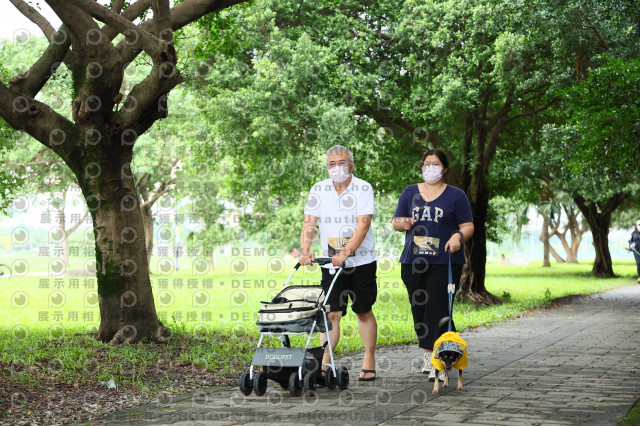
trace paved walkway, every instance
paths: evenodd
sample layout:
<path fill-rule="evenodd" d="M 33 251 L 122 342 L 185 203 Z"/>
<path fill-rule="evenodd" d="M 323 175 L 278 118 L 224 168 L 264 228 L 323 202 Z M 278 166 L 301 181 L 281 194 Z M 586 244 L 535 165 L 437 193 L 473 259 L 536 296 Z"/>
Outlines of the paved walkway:
<path fill-rule="evenodd" d="M 434 396 L 425 375 L 416 373 L 422 357 L 416 346 L 380 349 L 378 353 L 378 380 L 371 382 L 352 381 L 348 389 L 343 391 L 320 388 L 315 397 L 292 397 L 271 380 L 265 396 L 244 396 L 235 388 L 219 389 L 212 393 L 189 396 L 136 408 L 111 416 L 107 424 L 165 424 L 188 425 L 286 424 L 367 425 L 448 424 L 538 424 L 551 425 L 586 424 L 616 424 L 617 417 L 624 417 L 640 395 L 640 284 L 582 298 L 558 309 L 537 311 L 516 320 L 463 333 L 469 347 L 469 365 L 464 373 L 464 390 L 458 393 L 455 388 L 457 374 L 453 372 L 450 386 Z M 361 356 L 340 360 L 355 377 L 361 363 Z"/>

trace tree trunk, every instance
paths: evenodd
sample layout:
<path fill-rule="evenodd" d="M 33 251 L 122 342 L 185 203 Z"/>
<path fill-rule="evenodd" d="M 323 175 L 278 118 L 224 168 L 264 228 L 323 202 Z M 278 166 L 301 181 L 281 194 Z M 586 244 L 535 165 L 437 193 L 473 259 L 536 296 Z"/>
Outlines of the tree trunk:
<path fill-rule="evenodd" d="M 562 258 L 556 251 L 550 243 L 549 245 L 549 249 L 550 253 L 558 263 L 565 263 L 565 259 Z"/>
<path fill-rule="evenodd" d="M 145 244 L 147 255 L 147 263 L 150 264 L 152 254 L 153 246 L 153 234 L 154 230 L 153 217 L 151 206 L 144 206 L 141 208 L 141 212 L 144 228 Z"/>
<path fill-rule="evenodd" d="M 550 251 L 549 236 L 549 218 L 548 214 L 543 214 L 543 222 L 541 234 L 540 239 L 543 243 L 543 262 L 542 267 L 550 267 L 549 255 Z"/>
<path fill-rule="evenodd" d="M 593 243 L 596 252 L 596 256 L 593 267 L 592 272 L 595 276 L 606 278 L 615 277 L 612 266 L 612 262 L 608 245 L 608 237 L 610 217 L 601 217 L 595 224 L 590 222 L 592 229 Z"/>
<path fill-rule="evenodd" d="M 158 341 L 165 341 L 164 328 L 157 317 L 150 281 L 144 228 L 139 205 L 139 200 L 130 169 L 131 153 L 120 151 L 120 158 L 95 156 L 99 167 L 99 178 L 88 176 L 85 170 L 93 171 L 97 169 L 94 162 L 87 161 L 76 175 L 92 215 L 96 245 L 97 277 L 101 322 L 96 338 L 104 342 L 119 343 L 126 341 L 134 342 L 148 337 Z"/>
<path fill-rule="evenodd" d="M 147 186 L 149 182 L 150 175 L 146 173 L 137 181 L 137 186 L 142 203 L 140 208 L 143 222 L 145 239 L 145 244 L 147 252 L 147 261 L 150 265 L 150 260 L 152 255 L 153 245 L 153 232 L 154 228 L 153 223 L 153 215 L 152 208 L 154 201 L 150 201 Z"/>
<path fill-rule="evenodd" d="M 69 236 L 71 235 L 66 232 L 66 224 L 65 211 L 64 207 L 56 207 L 58 214 L 58 224 L 60 231 L 62 234 L 62 239 L 61 243 L 62 249 L 62 255 L 61 259 L 63 262 L 66 270 L 69 266 Z"/>
<path fill-rule="evenodd" d="M 571 245 L 569 250 L 567 253 L 567 263 L 578 263 L 577 255 L 579 246 L 581 242 L 584 230 L 572 237 Z"/>
<path fill-rule="evenodd" d="M 470 301 L 475 304 L 484 305 L 499 303 L 500 299 L 488 292 L 485 287 L 486 261 L 486 241 L 487 236 L 486 219 L 489 205 L 488 184 L 487 180 L 483 173 L 476 171 L 473 176 L 470 187 L 467 193 L 469 197 L 474 219 L 474 233 L 472 238 L 465 243 L 466 266 L 464 266 L 458 293 L 460 299 Z"/>
<path fill-rule="evenodd" d="M 588 202 L 580 195 L 575 195 L 574 200 L 591 228 L 596 256 L 593 267 L 592 272 L 595 276 L 606 278 L 615 277 L 608 245 L 608 237 L 611 215 L 617 206 L 621 204 L 628 195 L 623 193 L 619 193 L 602 202 Z"/>
<path fill-rule="evenodd" d="M 567 263 L 578 263 L 577 254 L 583 235 L 586 231 L 587 227 L 584 223 L 582 224 L 578 221 L 577 214 L 573 213 L 573 208 L 571 214 L 567 211 L 567 216 L 569 217 L 569 221 L 571 237 L 571 242 L 570 246 L 568 250 L 566 250 L 567 254 Z"/>
<path fill-rule="evenodd" d="M 466 158 L 463 174 L 464 183 L 468 182 L 468 186 L 463 187 L 469 198 L 474 220 L 474 235 L 465 245 L 466 264 L 463 269 L 458 294 L 460 299 L 470 301 L 477 305 L 488 305 L 501 303 L 501 299 L 489 293 L 485 287 L 487 231 L 486 225 L 489 206 L 488 166 L 495 153 L 500 133 L 506 124 L 506 118 L 509 107 L 507 102 L 491 120 L 487 120 L 487 109 L 490 102 L 488 93 L 480 111 L 475 111 L 472 118 L 466 121 L 466 126 L 474 126 L 477 139 L 474 162 L 475 166 L 471 171 Z"/>

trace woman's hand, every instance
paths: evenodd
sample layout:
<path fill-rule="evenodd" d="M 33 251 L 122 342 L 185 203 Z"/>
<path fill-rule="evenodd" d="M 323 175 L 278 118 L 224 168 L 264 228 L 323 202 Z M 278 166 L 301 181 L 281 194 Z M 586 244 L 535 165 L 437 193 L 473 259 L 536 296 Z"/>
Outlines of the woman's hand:
<path fill-rule="evenodd" d="M 463 239 L 462 235 L 458 232 L 455 232 L 451 237 L 446 244 L 444 250 L 445 252 L 450 251 L 453 253 L 458 251 L 460 248 L 462 244 L 462 239 Z"/>
<path fill-rule="evenodd" d="M 411 229 L 414 223 L 414 219 L 411 217 L 395 217 L 392 221 L 393 227 L 395 230 L 403 232 L 403 231 L 407 231 Z"/>

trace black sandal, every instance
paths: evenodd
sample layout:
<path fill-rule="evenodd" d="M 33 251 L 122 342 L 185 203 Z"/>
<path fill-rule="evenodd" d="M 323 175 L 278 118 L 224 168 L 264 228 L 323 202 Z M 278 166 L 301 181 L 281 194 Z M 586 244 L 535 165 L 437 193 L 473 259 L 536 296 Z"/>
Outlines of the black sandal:
<path fill-rule="evenodd" d="M 371 377 L 359 377 L 359 381 L 371 381 L 375 380 L 377 376 L 376 371 L 375 369 L 371 370 L 369 369 L 362 369 L 361 372 L 362 374 L 363 372 L 366 376 L 367 373 L 372 373 L 375 375 Z"/>

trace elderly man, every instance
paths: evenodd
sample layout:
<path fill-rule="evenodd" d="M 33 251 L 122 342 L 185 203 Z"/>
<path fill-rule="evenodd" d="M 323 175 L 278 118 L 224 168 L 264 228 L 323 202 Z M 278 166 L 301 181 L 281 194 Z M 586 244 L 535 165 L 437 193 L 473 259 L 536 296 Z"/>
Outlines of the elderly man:
<path fill-rule="evenodd" d="M 377 321 L 371 309 L 377 298 L 377 284 L 376 280 L 377 258 L 371 227 L 371 222 L 374 212 L 374 197 L 372 185 L 352 175 L 354 164 L 352 152 L 344 146 L 335 145 L 326 152 L 326 168 L 330 178 L 319 182 L 311 188 L 305 211 L 304 222 L 301 237 L 302 252 L 299 261 L 301 265 L 308 265 L 314 261 L 314 256 L 310 251 L 317 223 L 324 257 L 331 257 L 333 266 L 338 266 L 345 262 L 345 268 L 338 278 L 331 292 L 328 302 L 330 309 L 329 317 L 333 326 L 329 334 L 332 347 L 336 347 L 340 337 L 340 320 L 347 312 L 347 305 L 350 297 L 352 311 L 357 315 L 359 332 L 365 350 L 362 370 L 359 377 L 359 381 L 370 381 L 376 378 L 374 353 L 377 336 Z M 325 265 L 322 269 L 322 287 L 327 291 L 333 279 L 332 265 Z M 328 350 L 324 354 L 323 364 L 330 363 Z M 323 333 L 322 339 L 323 343 L 327 339 Z M 323 365 L 323 371 L 328 367 Z"/>

